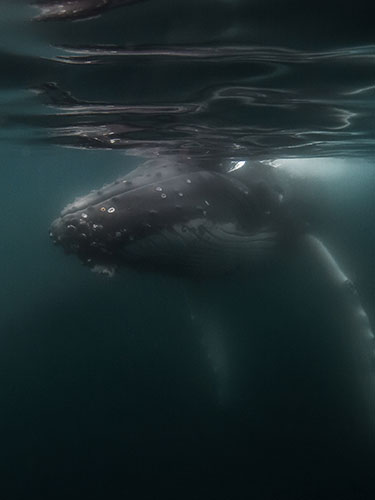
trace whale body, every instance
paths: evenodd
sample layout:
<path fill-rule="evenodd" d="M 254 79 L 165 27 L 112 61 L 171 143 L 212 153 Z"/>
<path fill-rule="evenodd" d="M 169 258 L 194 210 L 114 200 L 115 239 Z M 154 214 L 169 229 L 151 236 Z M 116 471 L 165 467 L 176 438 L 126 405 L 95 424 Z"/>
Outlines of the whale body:
<path fill-rule="evenodd" d="M 322 275 L 322 280 L 338 299 L 342 323 L 348 325 L 351 331 L 344 342 L 355 340 L 355 356 L 366 381 L 372 371 L 374 338 L 367 315 L 362 306 L 356 289 L 321 240 L 307 231 L 308 226 L 291 210 L 294 206 L 287 184 L 273 167 L 262 163 L 230 162 L 214 169 L 185 160 L 171 158 L 146 163 L 120 179 L 76 200 L 65 208 L 51 226 L 50 235 L 54 243 L 62 247 L 68 253 L 76 254 L 84 264 L 98 272 L 112 276 L 117 268 L 129 266 L 138 269 L 186 276 L 201 287 L 202 280 L 210 281 L 210 277 L 238 272 L 243 277 L 281 254 L 287 255 L 297 251 L 303 253 L 306 267 L 315 269 Z M 220 311 L 211 312 L 216 308 L 206 308 L 206 296 L 192 307 L 191 317 L 195 318 L 222 394 L 233 394 L 230 372 L 237 361 L 228 362 L 228 346 L 233 338 L 233 332 L 225 332 L 220 325 Z"/>

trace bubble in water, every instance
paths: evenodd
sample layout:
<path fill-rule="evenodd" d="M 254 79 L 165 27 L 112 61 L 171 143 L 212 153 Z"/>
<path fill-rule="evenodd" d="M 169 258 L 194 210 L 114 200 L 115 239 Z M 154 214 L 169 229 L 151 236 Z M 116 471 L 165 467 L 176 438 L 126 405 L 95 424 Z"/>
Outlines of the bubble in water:
<path fill-rule="evenodd" d="M 165 199 L 167 196 L 165 193 L 162 193 L 161 196 L 161 198 Z"/>

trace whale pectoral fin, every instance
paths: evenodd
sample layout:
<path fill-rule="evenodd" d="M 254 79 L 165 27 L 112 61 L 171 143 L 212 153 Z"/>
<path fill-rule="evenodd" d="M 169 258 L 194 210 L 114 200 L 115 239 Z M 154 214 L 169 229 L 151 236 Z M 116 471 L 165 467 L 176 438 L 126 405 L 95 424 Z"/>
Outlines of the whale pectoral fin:
<path fill-rule="evenodd" d="M 359 295 L 353 283 L 343 271 L 323 242 L 313 235 L 308 234 L 303 237 L 302 244 L 305 256 L 306 252 L 311 258 L 312 263 L 318 266 L 317 272 L 323 272 L 326 283 L 335 294 L 335 298 L 338 302 L 341 317 L 339 319 L 346 337 L 341 340 L 350 342 L 349 347 L 363 380 L 369 381 L 370 387 L 366 386 L 373 394 L 374 388 L 374 337 L 368 316 L 361 303 Z"/>
<path fill-rule="evenodd" d="M 222 322 L 212 311 L 195 318 L 195 326 L 200 333 L 201 340 L 201 344 L 205 352 L 213 374 L 215 379 L 219 400 L 224 403 L 229 400 L 230 382 L 230 371 L 227 347 L 225 339 L 225 333 Z"/>
<path fill-rule="evenodd" d="M 230 364 L 230 355 L 228 351 L 229 347 L 228 337 L 220 310 L 205 291 L 196 289 L 191 293 L 186 293 L 187 301 L 192 327 L 194 332 L 198 338 L 203 351 L 203 356 L 206 358 L 209 365 L 218 399 L 224 405 L 228 404 L 231 396 L 233 370 Z"/>
<path fill-rule="evenodd" d="M 350 319 L 359 335 L 370 344 L 374 339 L 374 335 L 371 328 L 368 316 L 363 307 L 360 300 L 359 295 L 353 283 L 343 271 L 323 242 L 313 235 L 309 234 L 303 237 L 303 242 L 304 248 L 313 258 L 319 265 L 324 272 L 326 277 L 331 285 L 337 292 L 340 296 L 345 306 L 345 312 Z"/>

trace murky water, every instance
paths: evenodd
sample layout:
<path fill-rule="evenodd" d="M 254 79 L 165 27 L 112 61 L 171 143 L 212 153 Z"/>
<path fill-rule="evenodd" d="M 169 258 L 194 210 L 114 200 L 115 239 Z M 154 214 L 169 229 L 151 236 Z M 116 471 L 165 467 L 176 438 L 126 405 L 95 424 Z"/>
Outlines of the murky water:
<path fill-rule="evenodd" d="M 32 498 L 245 499 L 373 498 L 372 371 L 362 372 L 372 342 L 362 341 L 364 313 L 375 328 L 375 285 L 373 265 L 375 252 L 374 87 L 374 41 L 372 20 L 365 2 L 356 2 L 354 10 L 335 2 L 309 3 L 231 0 L 109 2 L 83 1 L 39 1 L 39 7 L 26 1 L 3 1 L 0 7 L 0 135 L 2 154 L 2 213 L 0 317 L 0 382 L 2 459 L 0 493 L 7 500 Z M 143 265 L 119 266 L 112 280 L 94 273 L 76 257 L 51 244 L 48 227 L 66 205 L 94 189 L 108 216 L 119 214 L 119 205 L 106 205 L 106 196 L 96 191 L 104 185 L 133 174 L 134 169 L 151 160 L 145 174 L 157 177 L 160 165 L 188 169 L 190 183 L 172 193 L 164 176 L 152 191 L 166 205 L 175 196 L 182 211 L 193 198 L 185 189 L 196 189 L 201 199 L 193 205 L 202 219 L 229 222 L 248 219 L 237 201 L 221 203 L 220 212 L 206 193 L 213 183 L 195 185 L 196 171 L 232 179 L 243 195 L 249 186 L 240 173 L 262 166 L 288 186 L 277 195 L 292 203 L 273 224 L 289 243 L 298 232 L 319 236 L 356 287 L 363 307 L 356 316 L 314 259 L 285 247 L 265 265 L 207 276 L 203 272 L 223 251 L 206 245 L 195 260 L 206 264 L 190 273 L 175 266 L 159 268 L 158 239 L 145 260 L 153 259 L 152 272 Z M 130 210 L 150 209 L 143 193 Z M 267 217 L 269 197 L 262 194 L 257 201 Z M 197 228 L 198 239 L 213 229 L 204 222 Z M 191 210 L 181 226 L 190 235 Z M 155 231 L 156 224 L 144 220 L 142 229 Z M 139 238 L 137 228 L 125 238 Z M 250 181 L 250 195 L 259 193 Z M 148 183 L 136 179 L 137 189 Z M 179 249 L 187 236 L 181 232 Z M 230 249 L 239 247 L 230 240 Z"/>

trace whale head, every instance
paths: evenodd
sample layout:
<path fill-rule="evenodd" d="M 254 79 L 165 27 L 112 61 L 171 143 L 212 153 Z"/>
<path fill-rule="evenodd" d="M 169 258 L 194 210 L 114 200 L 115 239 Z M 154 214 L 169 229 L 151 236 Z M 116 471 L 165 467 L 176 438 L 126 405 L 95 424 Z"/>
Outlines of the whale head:
<path fill-rule="evenodd" d="M 204 267 L 217 260 L 218 255 L 231 255 L 231 262 L 238 261 L 239 257 L 233 249 L 242 249 L 247 246 L 262 249 L 270 233 L 270 221 L 279 199 L 271 193 L 259 195 L 259 186 L 245 184 L 234 177 L 213 171 L 185 168 L 177 164 L 167 165 L 155 169 L 142 167 L 102 188 L 78 199 L 63 210 L 60 216 L 51 224 L 50 235 L 55 244 L 62 246 L 65 252 L 76 254 L 83 263 L 95 269 L 114 268 L 124 265 L 139 266 L 153 269 L 200 265 Z"/>

